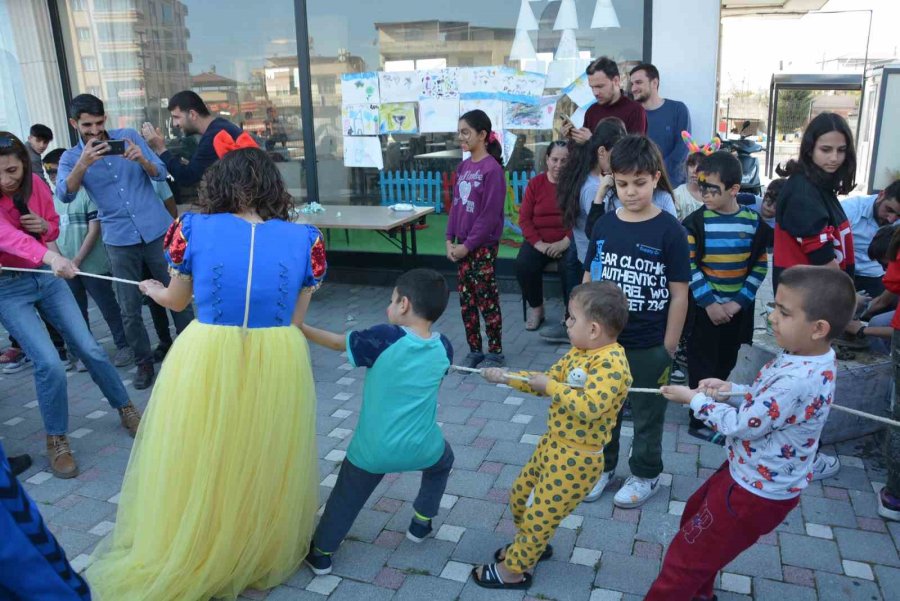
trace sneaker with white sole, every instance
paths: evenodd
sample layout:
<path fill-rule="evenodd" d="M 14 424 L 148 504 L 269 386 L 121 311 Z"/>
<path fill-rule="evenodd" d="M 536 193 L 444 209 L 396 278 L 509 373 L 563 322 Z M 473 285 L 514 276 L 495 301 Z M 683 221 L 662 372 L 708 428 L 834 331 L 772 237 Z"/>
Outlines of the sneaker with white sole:
<path fill-rule="evenodd" d="M 812 467 L 813 481 L 828 479 L 834 476 L 840 471 L 841 466 L 839 458 L 819 452 L 817 454 Z"/>
<path fill-rule="evenodd" d="M 6 363 L 2 369 L 2 373 L 8 375 L 17 373 L 32 365 L 32 360 L 25 355 L 20 355 L 17 359 Z"/>
<path fill-rule="evenodd" d="M 616 494 L 614 498 L 614 503 L 617 507 L 624 508 L 635 508 L 640 506 L 659 491 L 659 477 L 651 479 L 637 477 L 632 475 L 628 477 L 625 483 L 622 487 Z"/>
<path fill-rule="evenodd" d="M 613 472 L 608 472 L 604 471 L 598 481 L 588 495 L 584 498 L 584 502 L 596 502 L 602 495 L 612 478 Z"/>
<path fill-rule="evenodd" d="M 323 576 L 331 573 L 333 565 L 332 554 L 325 554 L 316 551 L 315 547 L 311 545 L 310 549 L 305 558 L 305 562 L 316 576 Z"/>
<path fill-rule="evenodd" d="M 877 510 L 879 515 L 886 519 L 894 521 L 900 521 L 900 498 L 894 496 L 887 492 L 886 488 L 883 488 L 878 495 L 877 503 L 878 505 Z"/>

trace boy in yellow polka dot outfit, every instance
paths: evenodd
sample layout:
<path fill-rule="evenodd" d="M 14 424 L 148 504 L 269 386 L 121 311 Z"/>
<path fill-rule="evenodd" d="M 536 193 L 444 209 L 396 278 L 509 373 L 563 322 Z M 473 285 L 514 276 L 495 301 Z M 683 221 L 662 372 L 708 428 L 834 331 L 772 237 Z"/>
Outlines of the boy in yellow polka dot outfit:
<path fill-rule="evenodd" d="M 553 554 L 548 544 L 560 523 L 577 506 L 599 478 L 603 470 L 603 447 L 609 440 L 619 410 L 627 395 L 632 379 L 624 350 L 617 342 L 617 336 L 624 329 L 628 316 L 628 304 L 619 287 L 609 282 L 590 282 L 576 287 L 571 295 L 566 326 L 573 348 L 544 374 L 523 372 L 516 374 L 529 377 L 529 382 L 505 378 L 509 373 L 502 369 L 486 369 L 481 373 L 488 381 L 507 384 L 525 392 L 552 397 L 548 415 L 548 429 L 513 485 L 510 496 L 510 507 L 517 529 L 513 544 L 494 553 L 497 562 L 473 569 L 473 578 L 478 585 L 488 588 L 529 588 L 531 581 L 530 568 Z"/>

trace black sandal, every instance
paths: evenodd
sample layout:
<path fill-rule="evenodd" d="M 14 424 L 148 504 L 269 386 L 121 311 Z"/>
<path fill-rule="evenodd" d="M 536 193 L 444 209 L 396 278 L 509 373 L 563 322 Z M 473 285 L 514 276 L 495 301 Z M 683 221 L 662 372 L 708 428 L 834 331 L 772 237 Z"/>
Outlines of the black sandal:
<path fill-rule="evenodd" d="M 532 583 L 532 575 L 526 572 L 522 573 L 523 579 L 518 582 L 510 583 L 504 582 L 500 576 L 496 563 L 482 565 L 483 575 L 478 577 L 477 567 L 472 569 L 471 574 L 472 578 L 476 585 L 485 588 L 493 589 L 524 590 L 529 589 Z"/>
<path fill-rule="evenodd" d="M 553 554 L 553 549 L 552 545 L 548 544 L 543 552 L 537 561 L 543 561 L 552 558 Z M 500 556 L 501 552 L 507 552 L 511 545 L 507 545 L 507 546 L 496 550 L 494 556 L 495 562 L 503 562 L 505 559 L 505 557 L 501 558 Z"/>

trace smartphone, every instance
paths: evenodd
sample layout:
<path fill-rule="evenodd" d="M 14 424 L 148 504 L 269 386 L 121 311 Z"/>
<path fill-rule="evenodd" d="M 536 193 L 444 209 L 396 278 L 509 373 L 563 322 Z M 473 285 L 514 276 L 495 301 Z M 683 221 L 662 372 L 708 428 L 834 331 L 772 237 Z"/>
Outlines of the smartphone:
<path fill-rule="evenodd" d="M 113 155 L 123 155 L 125 151 L 125 140 L 107 140 L 107 144 L 109 145 L 109 150 L 104 154 Z"/>

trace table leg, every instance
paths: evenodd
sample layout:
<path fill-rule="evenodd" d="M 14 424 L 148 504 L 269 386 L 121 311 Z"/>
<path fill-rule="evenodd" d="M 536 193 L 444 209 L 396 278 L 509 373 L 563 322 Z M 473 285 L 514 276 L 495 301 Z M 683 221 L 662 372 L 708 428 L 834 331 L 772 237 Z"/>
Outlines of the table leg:
<path fill-rule="evenodd" d="M 407 225 L 400 226 L 401 238 L 401 249 L 404 260 L 406 259 L 408 253 L 407 242 Z"/>
<path fill-rule="evenodd" d="M 411 226 L 410 236 L 411 234 L 411 253 L 413 257 L 417 257 L 417 228 L 415 222 Z"/>

